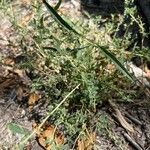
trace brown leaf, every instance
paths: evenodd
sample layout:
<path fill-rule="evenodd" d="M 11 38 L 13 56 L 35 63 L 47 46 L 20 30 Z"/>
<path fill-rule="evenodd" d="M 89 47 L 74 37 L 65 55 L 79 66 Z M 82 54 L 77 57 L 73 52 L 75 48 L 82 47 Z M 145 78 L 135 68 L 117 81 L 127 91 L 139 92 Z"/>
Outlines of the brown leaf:
<path fill-rule="evenodd" d="M 112 101 L 109 101 L 110 106 L 111 106 L 114 111 L 115 115 L 113 115 L 117 118 L 119 122 L 122 126 L 122 127 L 128 131 L 132 132 L 133 134 L 134 130 L 133 127 L 127 122 L 117 107 Z"/>
<path fill-rule="evenodd" d="M 36 130 L 36 134 L 37 140 L 40 146 L 44 148 L 46 150 L 51 150 L 51 145 L 53 141 L 57 146 L 64 144 L 64 135 L 58 131 L 55 127 L 49 124 L 45 124 L 47 125 L 44 125 L 40 131 L 36 129 L 38 128 L 38 127 L 34 125 L 34 129 Z"/>
<path fill-rule="evenodd" d="M 85 148 L 84 141 L 82 140 L 78 140 L 77 145 L 77 150 L 85 150 Z"/>
<path fill-rule="evenodd" d="M 93 145 L 95 141 L 96 136 L 95 131 L 94 133 L 90 133 L 85 136 L 84 138 L 80 139 L 78 139 L 77 144 L 77 150 L 92 150 L 93 149 Z"/>
<path fill-rule="evenodd" d="M 33 94 L 32 92 L 29 96 L 28 103 L 29 106 L 33 106 L 41 97 L 41 95 L 35 92 Z"/>
<path fill-rule="evenodd" d="M 16 69 L 12 68 L 14 67 L 9 66 L 5 66 L 5 70 L 7 70 L 7 72 L 12 73 L 14 74 L 12 75 L 16 74 L 20 77 L 21 81 L 26 85 L 29 85 L 31 82 L 30 78 L 28 77 L 25 71 L 26 70 Z"/>

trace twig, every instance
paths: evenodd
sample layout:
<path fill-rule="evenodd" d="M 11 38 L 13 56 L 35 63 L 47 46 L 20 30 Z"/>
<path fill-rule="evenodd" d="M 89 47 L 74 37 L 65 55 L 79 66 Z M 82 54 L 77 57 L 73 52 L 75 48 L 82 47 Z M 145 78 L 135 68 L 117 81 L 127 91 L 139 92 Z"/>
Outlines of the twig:
<path fill-rule="evenodd" d="M 150 150 L 150 144 L 146 149 L 146 150 Z"/>
<path fill-rule="evenodd" d="M 127 133 L 123 132 L 122 133 L 123 135 L 130 144 L 132 144 L 133 147 L 137 149 L 135 150 L 143 150 L 143 148 L 130 137 Z"/>
<path fill-rule="evenodd" d="M 126 121 L 124 117 L 121 113 L 117 106 L 118 105 L 116 105 L 110 100 L 108 101 L 114 112 L 113 115 L 116 117 L 118 121 L 125 130 L 126 128 L 126 131 L 128 131 L 132 133 L 134 133 L 134 130 L 132 126 Z"/>
<path fill-rule="evenodd" d="M 142 123 L 134 117 L 127 113 L 125 113 L 125 116 L 135 123 L 139 125 L 142 125 Z"/>

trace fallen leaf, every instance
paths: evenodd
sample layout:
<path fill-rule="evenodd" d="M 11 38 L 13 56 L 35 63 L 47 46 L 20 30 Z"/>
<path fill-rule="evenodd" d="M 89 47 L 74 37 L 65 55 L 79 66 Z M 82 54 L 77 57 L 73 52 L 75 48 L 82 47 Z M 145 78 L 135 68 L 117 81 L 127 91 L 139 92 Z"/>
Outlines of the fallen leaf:
<path fill-rule="evenodd" d="M 5 66 L 5 70 L 8 70 L 6 71 L 10 73 L 8 74 L 13 73 L 13 75 L 16 74 L 20 77 L 21 81 L 26 85 L 29 85 L 31 82 L 30 78 L 28 77 L 25 70 L 19 69 L 14 69 L 13 67 L 9 66 Z"/>
<path fill-rule="evenodd" d="M 45 149 L 46 150 L 51 150 L 51 146 L 53 143 L 57 146 L 59 146 L 63 144 L 64 144 L 64 135 L 53 126 L 49 124 L 44 125 L 41 129 L 42 130 L 38 130 L 38 126 L 34 124 L 33 127 L 36 132 L 37 142 L 38 140 L 39 145 Z"/>
<path fill-rule="evenodd" d="M 78 140 L 77 145 L 77 150 L 85 150 L 85 148 L 84 141 L 82 140 Z"/>
<path fill-rule="evenodd" d="M 41 95 L 39 93 L 33 92 L 35 93 L 32 93 L 29 95 L 28 104 L 30 108 L 41 98 Z"/>
<path fill-rule="evenodd" d="M 95 142 L 96 136 L 95 132 L 87 134 L 84 138 L 80 139 L 82 138 L 78 139 L 77 144 L 77 150 L 93 150 L 93 146 Z"/>

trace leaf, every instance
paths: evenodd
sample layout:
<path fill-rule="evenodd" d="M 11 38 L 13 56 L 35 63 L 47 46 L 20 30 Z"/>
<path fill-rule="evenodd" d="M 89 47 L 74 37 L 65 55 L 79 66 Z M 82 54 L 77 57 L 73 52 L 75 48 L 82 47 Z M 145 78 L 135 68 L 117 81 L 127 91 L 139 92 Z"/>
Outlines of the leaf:
<path fill-rule="evenodd" d="M 41 95 L 35 92 L 33 94 L 32 92 L 29 96 L 28 103 L 29 106 L 33 106 L 41 97 Z"/>
<path fill-rule="evenodd" d="M 44 5 L 45 4 L 47 8 L 50 12 L 57 22 L 58 22 L 63 26 L 68 29 L 81 36 L 84 38 L 94 46 L 95 46 L 101 50 L 103 52 L 104 56 L 105 56 L 109 59 L 117 66 L 120 71 L 132 81 L 134 81 L 132 76 L 131 75 L 127 70 L 114 55 L 107 50 L 105 50 L 107 49 L 95 43 L 92 43 L 94 42 L 87 39 L 82 35 L 80 34 L 69 25 L 68 22 L 66 22 L 53 8 L 45 1 L 47 0 L 43 0 Z"/>
<path fill-rule="evenodd" d="M 77 149 L 78 150 L 85 150 L 84 141 L 82 140 L 78 140 L 77 146 L 78 144 Z"/>
<path fill-rule="evenodd" d="M 44 5 L 45 4 L 47 8 L 50 12 L 57 22 L 58 22 L 63 26 L 71 31 L 72 31 L 86 40 L 94 46 L 95 46 L 101 50 L 103 52 L 104 56 L 105 56 L 109 59 L 117 66 L 120 71 L 132 81 L 134 81 L 133 77 L 131 75 L 127 70 L 120 62 L 116 57 L 105 48 L 96 43 L 92 43 L 94 42 L 88 39 L 83 35 L 79 34 L 77 31 L 72 28 L 70 24 L 67 23 L 69 22 L 66 22 L 52 7 L 45 1 L 47 0 L 43 0 Z"/>
<path fill-rule="evenodd" d="M 62 0 L 59 0 L 55 7 L 54 6 L 55 11 L 56 9 L 57 11 L 60 6 L 62 2 Z"/>
<path fill-rule="evenodd" d="M 43 13 L 40 19 L 40 25 L 43 29 L 44 25 L 44 15 Z"/>
<path fill-rule="evenodd" d="M 24 128 L 14 123 L 9 123 L 7 126 L 13 134 L 18 134 L 16 133 L 20 134 L 27 135 L 28 133 Z"/>
<path fill-rule="evenodd" d="M 103 47 L 98 45 L 97 43 L 97 47 L 102 51 L 104 55 L 108 58 L 117 66 L 120 71 L 132 81 L 134 81 L 133 78 L 126 68 L 122 65 L 120 61 L 111 53 L 107 50 L 105 50 L 107 49 Z"/>
<path fill-rule="evenodd" d="M 132 76 L 128 71 L 117 58 L 104 47 L 100 46 L 101 45 L 96 44 L 96 47 L 100 48 L 98 49 L 101 50 L 104 55 L 105 56 L 109 59 L 117 66 L 120 71 L 132 81 L 134 81 L 133 77 Z"/>
<path fill-rule="evenodd" d="M 48 10 L 51 14 L 54 19 L 64 27 L 69 30 L 70 30 L 79 35 L 80 35 L 77 31 L 70 26 L 68 22 L 67 22 L 56 12 L 54 8 L 49 5 L 46 1 L 47 0 L 43 0 L 43 2 L 47 8 Z"/>
<path fill-rule="evenodd" d="M 77 150 L 93 150 L 93 146 L 95 141 L 96 136 L 95 132 L 91 133 L 88 133 L 85 137 L 81 139 L 82 138 L 78 139 L 77 144 Z"/>
<path fill-rule="evenodd" d="M 58 147 L 63 144 L 64 144 L 64 135 L 53 126 L 49 124 L 45 124 L 42 128 L 43 129 L 39 131 L 38 129 L 37 131 L 37 125 L 34 124 L 34 130 L 36 130 L 36 134 L 37 140 L 40 146 L 44 148 L 46 150 L 51 150 L 53 145 L 56 145 Z"/>

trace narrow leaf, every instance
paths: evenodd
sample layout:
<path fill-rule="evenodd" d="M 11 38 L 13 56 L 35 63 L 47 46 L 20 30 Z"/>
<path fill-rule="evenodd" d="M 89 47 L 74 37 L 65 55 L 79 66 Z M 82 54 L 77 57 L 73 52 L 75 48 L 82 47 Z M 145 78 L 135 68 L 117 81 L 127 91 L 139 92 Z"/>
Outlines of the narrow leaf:
<path fill-rule="evenodd" d="M 135 81 L 134 80 L 132 76 L 128 71 L 116 57 L 111 53 L 107 50 L 105 50 L 107 49 L 103 47 L 97 44 L 96 43 L 96 47 L 97 47 L 103 52 L 104 56 L 105 56 L 113 62 L 123 74 L 127 76 L 131 81 Z"/>
<path fill-rule="evenodd" d="M 59 0 L 55 7 L 53 8 L 56 10 L 58 10 L 59 6 L 60 7 L 62 0 Z"/>
<path fill-rule="evenodd" d="M 56 21 L 60 23 L 61 25 L 67 29 L 72 31 L 77 34 L 80 35 L 77 31 L 70 26 L 68 22 L 67 22 L 56 12 L 54 8 L 49 5 L 46 1 L 47 0 L 43 0 L 43 2 L 47 8 L 48 10 Z"/>
<path fill-rule="evenodd" d="M 101 50 L 103 52 L 104 56 L 105 56 L 113 62 L 123 74 L 127 76 L 131 81 L 134 81 L 133 77 L 131 75 L 127 70 L 115 56 L 103 47 L 95 43 L 94 43 L 86 38 L 84 35 L 80 34 L 75 30 L 71 27 L 71 25 L 67 22 L 53 9 L 46 1 L 47 0 L 43 0 L 43 2 L 46 6 L 48 10 L 49 10 L 52 15 L 56 20 L 57 21 L 63 26 L 71 31 L 72 31 L 80 36 L 86 40 L 94 46 L 95 46 Z"/>

